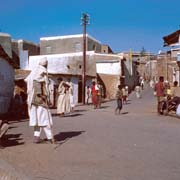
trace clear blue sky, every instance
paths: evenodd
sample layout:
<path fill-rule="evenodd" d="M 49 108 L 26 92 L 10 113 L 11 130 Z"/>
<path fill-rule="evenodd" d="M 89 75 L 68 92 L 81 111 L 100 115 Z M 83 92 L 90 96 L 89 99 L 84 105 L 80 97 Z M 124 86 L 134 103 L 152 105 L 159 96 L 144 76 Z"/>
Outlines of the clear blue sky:
<path fill-rule="evenodd" d="M 143 46 L 148 51 L 156 53 L 160 50 L 164 50 L 162 37 L 167 35 L 179 29 L 180 21 L 180 0 L 104 0 L 2 0 L 0 4 L 0 30 L 3 32 L 9 33 L 13 39 L 23 39 L 35 42 L 37 43 L 41 37 L 80 34 L 82 33 L 82 27 L 80 24 L 80 19 L 83 12 L 90 14 L 90 24 L 87 28 L 87 33 L 95 38 L 104 44 L 108 44 L 115 52 L 127 51 L 131 49 L 134 51 L 141 51 Z"/>

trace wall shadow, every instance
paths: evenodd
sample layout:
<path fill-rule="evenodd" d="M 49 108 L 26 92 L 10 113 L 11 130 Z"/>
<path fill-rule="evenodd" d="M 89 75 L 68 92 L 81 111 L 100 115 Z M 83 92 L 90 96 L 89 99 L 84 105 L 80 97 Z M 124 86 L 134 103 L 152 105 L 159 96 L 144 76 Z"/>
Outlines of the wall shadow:
<path fill-rule="evenodd" d="M 8 124 L 16 123 L 21 122 L 25 122 L 29 120 L 29 117 L 25 115 L 21 116 L 18 115 L 13 113 L 6 113 L 8 114 L 1 115 L 0 118 L 1 119 L 5 122 L 8 122 Z"/>

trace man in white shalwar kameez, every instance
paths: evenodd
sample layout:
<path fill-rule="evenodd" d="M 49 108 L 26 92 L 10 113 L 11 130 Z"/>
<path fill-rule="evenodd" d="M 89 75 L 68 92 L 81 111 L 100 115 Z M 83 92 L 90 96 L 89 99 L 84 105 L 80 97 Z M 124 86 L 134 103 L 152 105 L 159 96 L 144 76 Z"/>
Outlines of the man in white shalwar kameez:
<path fill-rule="evenodd" d="M 59 83 L 57 93 L 58 93 L 57 106 L 57 114 L 61 115 L 59 116 L 64 116 L 65 110 L 66 112 L 65 105 L 65 93 L 66 89 L 65 88 L 63 79 L 60 77 L 59 76 L 58 81 Z"/>
<path fill-rule="evenodd" d="M 49 96 L 48 85 L 48 77 L 47 68 L 48 62 L 46 58 L 44 58 L 40 60 L 38 65 L 37 68 L 32 70 L 30 74 L 26 79 L 27 83 L 27 88 L 28 100 L 27 98 L 28 106 L 28 110 L 30 121 L 29 120 L 29 125 L 34 127 L 34 143 L 39 143 L 43 141 L 40 138 L 41 133 L 42 129 L 43 129 L 49 142 L 53 143 L 52 124 L 53 124 L 52 119 L 52 117 L 49 109 L 48 108 L 48 100 Z M 44 86 L 43 87 L 43 93 L 42 90 L 42 86 L 38 90 L 39 84 Z M 40 100 L 37 102 L 38 97 Z M 38 93 L 36 92 L 39 91 Z"/>
<path fill-rule="evenodd" d="M 61 78 L 58 78 L 59 83 L 58 90 L 57 108 L 57 114 L 61 115 L 60 116 L 60 117 L 65 115 L 65 113 L 69 113 L 70 111 L 70 100 L 68 91 L 69 87 L 69 85 L 63 81 L 64 80 L 60 77 Z"/>
<path fill-rule="evenodd" d="M 70 111 L 73 112 L 74 110 L 74 106 L 75 108 L 73 93 L 74 95 L 74 89 L 73 84 L 69 78 L 67 83 L 69 86 L 68 91 L 67 92 L 69 96 L 70 106 Z"/>

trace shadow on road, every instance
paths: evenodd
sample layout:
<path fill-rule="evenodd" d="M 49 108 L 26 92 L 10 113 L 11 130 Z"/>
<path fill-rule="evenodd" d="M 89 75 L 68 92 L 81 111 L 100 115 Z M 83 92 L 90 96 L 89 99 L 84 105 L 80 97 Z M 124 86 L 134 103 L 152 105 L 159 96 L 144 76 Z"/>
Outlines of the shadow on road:
<path fill-rule="evenodd" d="M 61 132 L 58 134 L 57 134 L 54 136 L 55 140 L 61 142 L 62 141 L 66 141 L 71 138 L 77 136 L 78 136 L 86 131 L 70 131 L 68 132 Z"/>
<path fill-rule="evenodd" d="M 124 115 L 130 113 L 128 112 L 123 112 L 120 114 Z"/>
<path fill-rule="evenodd" d="M 69 113 L 71 114 L 67 114 L 65 115 L 60 117 L 60 118 L 73 117 L 80 116 L 84 114 L 76 113 L 71 113 L 73 114 Z M 53 113 L 52 115 L 53 117 L 58 116 L 60 115 L 56 113 Z"/>
<path fill-rule="evenodd" d="M 124 103 L 123 105 L 128 105 L 132 103 L 126 102 L 128 103 Z"/>
<path fill-rule="evenodd" d="M 18 128 L 18 126 L 11 126 L 7 129 L 11 129 Z"/>
<path fill-rule="evenodd" d="M 83 112 L 88 111 L 84 109 L 80 109 L 78 110 L 74 110 L 74 112 Z"/>
<path fill-rule="evenodd" d="M 79 113 L 73 113 L 75 114 L 70 114 L 63 116 L 66 117 L 74 117 L 84 115 Z"/>
<path fill-rule="evenodd" d="M 23 134 L 5 134 L 1 140 L 1 145 L 4 147 L 9 147 L 13 146 L 22 145 L 25 143 L 23 142 L 19 142 L 23 140 L 20 136 Z"/>
<path fill-rule="evenodd" d="M 100 109 L 105 109 L 111 106 L 101 106 Z"/>

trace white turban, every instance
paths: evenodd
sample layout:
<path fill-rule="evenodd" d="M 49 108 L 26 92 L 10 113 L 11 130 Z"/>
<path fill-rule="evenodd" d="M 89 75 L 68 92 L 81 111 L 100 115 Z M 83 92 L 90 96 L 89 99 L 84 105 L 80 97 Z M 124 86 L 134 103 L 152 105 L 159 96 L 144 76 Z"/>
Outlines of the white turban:
<path fill-rule="evenodd" d="M 47 87 L 48 83 L 48 76 L 46 64 L 47 66 L 48 62 L 46 58 L 42 58 L 39 62 L 38 66 L 34 69 L 31 72 L 27 78 L 25 79 L 27 83 L 27 87 L 28 99 L 28 104 L 31 104 L 33 96 L 34 91 L 33 88 L 34 88 L 33 86 L 33 82 L 34 80 L 38 82 L 45 82 Z"/>
<path fill-rule="evenodd" d="M 39 65 L 44 66 L 46 66 L 48 63 L 47 58 L 45 57 L 41 59 L 40 58 Z"/>

